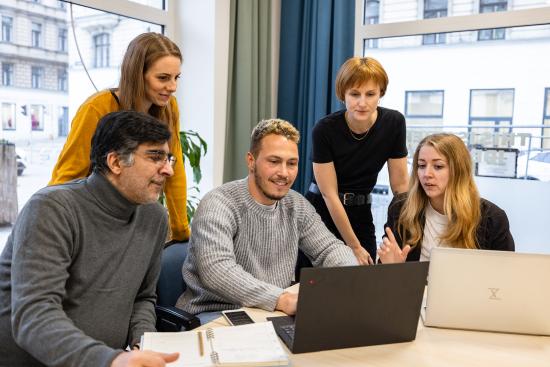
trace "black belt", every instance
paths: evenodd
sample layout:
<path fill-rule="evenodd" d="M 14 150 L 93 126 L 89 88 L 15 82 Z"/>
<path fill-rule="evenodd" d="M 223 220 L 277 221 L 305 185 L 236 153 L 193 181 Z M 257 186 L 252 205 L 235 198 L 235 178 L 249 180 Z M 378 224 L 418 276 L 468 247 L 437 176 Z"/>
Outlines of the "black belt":
<path fill-rule="evenodd" d="M 348 206 L 358 206 L 370 204 L 372 203 L 372 198 L 371 194 L 347 193 L 343 193 L 339 192 L 338 195 L 343 205 Z M 313 193 L 320 195 L 321 193 L 317 185 L 313 182 L 310 184 L 309 191 Z"/>

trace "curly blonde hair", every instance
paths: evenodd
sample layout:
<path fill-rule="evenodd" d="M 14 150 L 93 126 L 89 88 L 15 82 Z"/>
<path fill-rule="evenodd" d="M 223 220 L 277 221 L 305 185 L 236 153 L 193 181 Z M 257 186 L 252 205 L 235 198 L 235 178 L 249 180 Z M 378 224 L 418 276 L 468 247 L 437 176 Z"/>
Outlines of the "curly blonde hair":
<path fill-rule="evenodd" d="M 280 119 L 273 118 L 275 119 L 268 119 L 260 121 L 255 127 L 251 133 L 250 152 L 256 159 L 260 148 L 262 139 L 266 136 L 272 134 L 283 136 L 297 144 L 299 143 L 300 137 L 300 133 L 290 122 Z"/>

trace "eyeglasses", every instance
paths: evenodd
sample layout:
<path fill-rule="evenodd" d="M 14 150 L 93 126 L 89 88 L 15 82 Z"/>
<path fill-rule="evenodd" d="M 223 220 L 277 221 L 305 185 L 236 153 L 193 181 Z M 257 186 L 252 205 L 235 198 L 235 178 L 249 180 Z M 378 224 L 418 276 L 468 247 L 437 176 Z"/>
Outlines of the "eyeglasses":
<path fill-rule="evenodd" d="M 145 152 L 146 157 L 152 161 L 158 166 L 163 166 L 168 162 L 172 168 L 174 166 L 177 160 L 177 158 L 173 155 L 162 150 L 149 150 Z"/>

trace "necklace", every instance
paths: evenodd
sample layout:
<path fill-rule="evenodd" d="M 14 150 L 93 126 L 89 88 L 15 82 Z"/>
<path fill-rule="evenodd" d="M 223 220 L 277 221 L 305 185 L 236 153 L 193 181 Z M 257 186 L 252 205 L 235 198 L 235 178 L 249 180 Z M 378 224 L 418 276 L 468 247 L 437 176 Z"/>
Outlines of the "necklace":
<path fill-rule="evenodd" d="M 361 141 L 365 139 L 367 136 L 372 126 L 372 125 L 368 128 L 367 129 L 364 133 L 358 134 L 352 131 L 350 124 L 347 117 L 347 111 L 345 114 L 345 120 L 349 131 L 352 138 L 357 141 Z"/>

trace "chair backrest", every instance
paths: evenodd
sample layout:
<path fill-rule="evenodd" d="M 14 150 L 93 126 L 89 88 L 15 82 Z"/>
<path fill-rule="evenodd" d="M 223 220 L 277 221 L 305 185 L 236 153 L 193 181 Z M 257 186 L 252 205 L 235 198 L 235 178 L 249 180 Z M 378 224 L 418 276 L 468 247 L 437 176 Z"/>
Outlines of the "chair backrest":
<path fill-rule="evenodd" d="M 186 242 L 172 244 L 163 250 L 161 264 L 161 270 L 157 286 L 157 305 L 164 306 L 174 306 L 176 303 L 178 298 L 187 288 L 182 276 L 182 267 L 187 255 L 188 243 Z"/>

